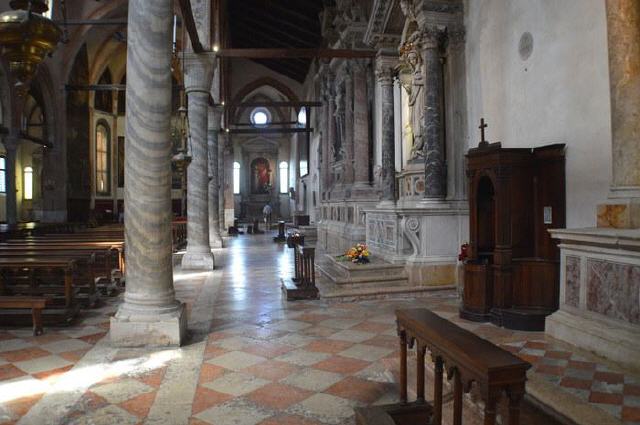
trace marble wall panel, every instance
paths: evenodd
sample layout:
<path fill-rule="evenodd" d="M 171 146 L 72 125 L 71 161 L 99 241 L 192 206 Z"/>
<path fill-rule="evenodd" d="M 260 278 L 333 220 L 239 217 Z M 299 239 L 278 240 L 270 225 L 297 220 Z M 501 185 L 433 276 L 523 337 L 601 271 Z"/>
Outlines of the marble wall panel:
<path fill-rule="evenodd" d="M 608 261 L 593 259 L 588 259 L 587 264 L 587 309 L 606 316 L 634 324 L 640 324 L 640 266 L 616 263 Z"/>
<path fill-rule="evenodd" d="M 564 302 L 566 305 L 578 308 L 580 299 L 580 257 L 574 256 L 566 256 L 565 277 L 565 297 Z"/>

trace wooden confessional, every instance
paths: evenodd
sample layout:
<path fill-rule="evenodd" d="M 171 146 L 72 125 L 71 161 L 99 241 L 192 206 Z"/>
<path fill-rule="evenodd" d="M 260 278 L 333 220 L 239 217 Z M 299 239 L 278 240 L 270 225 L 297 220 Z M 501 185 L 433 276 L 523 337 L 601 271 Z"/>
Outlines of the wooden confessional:
<path fill-rule="evenodd" d="M 469 185 L 470 241 L 465 267 L 463 301 L 460 311 L 461 318 L 476 321 L 491 321 L 497 325 L 520 330 L 544 330 L 545 317 L 558 308 L 559 290 L 559 250 L 547 230 L 565 227 L 565 144 L 557 144 L 536 148 L 502 148 L 500 143 L 482 143 L 479 147 L 470 149 L 467 155 L 467 173 Z"/>

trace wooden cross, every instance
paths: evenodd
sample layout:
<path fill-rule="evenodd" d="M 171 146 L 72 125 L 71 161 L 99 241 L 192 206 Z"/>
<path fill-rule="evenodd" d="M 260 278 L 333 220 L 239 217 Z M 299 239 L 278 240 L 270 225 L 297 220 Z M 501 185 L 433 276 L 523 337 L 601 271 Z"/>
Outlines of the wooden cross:
<path fill-rule="evenodd" d="M 481 137 L 480 146 L 484 146 L 488 144 L 488 143 L 485 139 L 485 130 L 488 126 L 485 122 L 484 118 L 481 118 L 480 123 L 479 129 L 481 130 Z"/>

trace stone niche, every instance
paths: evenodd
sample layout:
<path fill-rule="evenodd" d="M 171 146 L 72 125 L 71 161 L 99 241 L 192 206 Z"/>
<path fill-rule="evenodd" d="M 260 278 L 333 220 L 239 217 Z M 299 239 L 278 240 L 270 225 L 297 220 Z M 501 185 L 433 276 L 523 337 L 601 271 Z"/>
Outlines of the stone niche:
<path fill-rule="evenodd" d="M 612 229 L 594 228 L 573 230 L 565 229 L 551 230 L 552 237 L 560 240 L 561 257 L 560 276 L 560 295 L 559 310 L 546 319 L 546 332 L 550 335 L 636 369 L 640 369 L 640 288 L 640 229 Z"/>

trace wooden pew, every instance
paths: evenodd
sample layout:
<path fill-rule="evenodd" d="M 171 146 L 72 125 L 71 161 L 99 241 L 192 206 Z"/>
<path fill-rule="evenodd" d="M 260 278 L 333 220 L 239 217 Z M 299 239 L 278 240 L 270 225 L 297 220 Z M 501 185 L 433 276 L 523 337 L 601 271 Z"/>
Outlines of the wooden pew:
<path fill-rule="evenodd" d="M 526 371 L 531 367 L 529 363 L 462 328 L 426 309 L 408 309 L 396 311 L 398 333 L 400 341 L 400 404 L 382 406 L 385 413 L 391 417 L 396 425 L 421 423 L 435 425 L 442 425 L 443 385 L 443 373 L 447 371 L 447 378 L 453 381 L 453 425 L 462 425 L 463 392 L 470 392 L 472 382 L 477 384 L 481 396 L 485 403 L 484 418 L 484 425 L 496 425 L 496 406 L 502 394 L 506 394 L 509 404 L 509 425 L 519 425 L 520 403 L 525 393 Z M 408 402 L 407 391 L 407 347 L 416 347 L 417 383 L 416 388 L 417 398 L 415 402 Z M 434 404 L 425 401 L 425 356 L 428 349 L 434 364 Z M 356 421 L 358 425 L 373 424 L 369 419 L 372 413 L 365 409 L 356 409 Z"/>
<path fill-rule="evenodd" d="M 7 297 L 20 296 L 25 297 L 47 297 L 46 306 L 42 313 L 47 322 L 56 323 L 68 323 L 77 315 L 79 308 L 76 298 L 78 290 L 74 286 L 74 275 L 76 268 L 76 260 L 67 258 L 12 258 L 2 257 L 0 261 L 0 295 Z M 31 312 L 24 308 L 18 308 L 14 310 L 7 310 L 0 316 L 0 320 L 14 324 L 21 324 L 25 318 L 32 318 Z"/>
<path fill-rule="evenodd" d="M 106 295 L 112 295 L 116 293 L 118 283 L 112 277 L 117 269 L 118 260 L 117 251 L 103 250 L 87 250 L 59 249 L 43 250 L 36 247 L 0 247 L 0 258 L 41 258 L 46 257 L 75 259 L 77 267 L 75 282 L 80 291 L 78 298 L 83 307 L 88 308 L 94 307 L 99 300 L 98 289 Z"/>
<path fill-rule="evenodd" d="M 44 297 L 9 296 L 0 296 L 0 309 L 8 309 L 12 310 L 19 309 L 27 309 L 31 310 L 31 313 L 33 325 L 33 335 L 38 336 L 43 333 L 42 312 L 48 299 Z"/>

